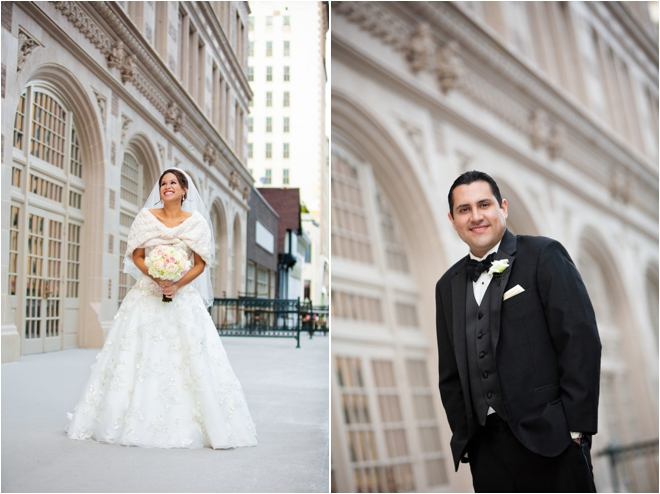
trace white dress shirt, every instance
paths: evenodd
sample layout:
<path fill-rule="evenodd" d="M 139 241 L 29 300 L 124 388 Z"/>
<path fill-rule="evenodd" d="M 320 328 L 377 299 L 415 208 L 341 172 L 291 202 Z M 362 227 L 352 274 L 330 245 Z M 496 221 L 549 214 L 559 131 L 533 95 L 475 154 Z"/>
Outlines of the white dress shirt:
<path fill-rule="evenodd" d="M 490 267 L 487 267 L 487 269 L 483 271 L 477 281 L 473 283 L 474 295 L 478 305 L 480 305 L 484 295 L 494 275 L 488 273 Z M 482 261 L 486 257 L 492 253 L 496 253 L 498 251 L 501 241 L 488 251 L 484 257 L 479 258 L 475 256 L 470 252 L 469 255 L 471 259 L 478 261 Z"/>

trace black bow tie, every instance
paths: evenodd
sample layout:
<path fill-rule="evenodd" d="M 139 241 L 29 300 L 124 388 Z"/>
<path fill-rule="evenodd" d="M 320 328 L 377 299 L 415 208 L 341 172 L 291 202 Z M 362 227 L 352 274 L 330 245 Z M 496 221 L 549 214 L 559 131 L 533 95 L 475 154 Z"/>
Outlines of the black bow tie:
<path fill-rule="evenodd" d="M 474 282 L 476 282 L 482 273 L 488 269 L 491 265 L 494 259 L 495 253 L 492 253 L 481 261 L 478 261 L 471 258 L 467 260 L 467 273 L 469 278 Z"/>

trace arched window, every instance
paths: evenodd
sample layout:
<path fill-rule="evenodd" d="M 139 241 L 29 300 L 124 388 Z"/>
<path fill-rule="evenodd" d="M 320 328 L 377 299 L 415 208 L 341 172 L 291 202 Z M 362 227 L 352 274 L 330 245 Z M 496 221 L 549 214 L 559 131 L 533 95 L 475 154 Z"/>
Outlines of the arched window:
<path fill-rule="evenodd" d="M 233 226 L 233 242 L 231 258 L 231 264 L 233 283 L 232 291 L 234 296 L 237 297 L 241 295 L 242 282 L 244 274 L 243 270 L 242 251 L 242 227 L 240 219 L 238 215 L 235 215 Z"/>
<path fill-rule="evenodd" d="M 215 238 L 215 259 L 211 269 L 211 278 L 215 296 L 219 298 L 229 297 L 227 282 L 227 272 L 228 268 L 227 259 L 227 250 L 228 252 L 226 217 L 220 201 L 218 199 L 211 209 L 210 216 L 213 227 L 213 231 Z"/>
<path fill-rule="evenodd" d="M 586 287 L 595 312 L 602 348 L 599 411 L 599 433 L 594 438 L 595 449 L 602 449 L 613 443 L 625 445 L 642 440 L 638 418 L 634 412 L 637 408 L 632 394 L 631 374 L 624 350 L 623 333 L 627 328 L 620 326 L 620 302 L 614 294 L 603 267 L 612 264 L 601 260 L 587 248 L 580 255 L 578 267 Z M 645 470 L 649 466 L 642 463 L 623 462 L 619 470 L 623 484 L 618 486 L 604 485 L 596 485 L 600 492 L 624 487 L 627 492 L 645 492 L 645 479 L 650 478 Z M 594 469 L 607 471 L 610 467 L 605 457 L 594 458 Z M 595 479 L 602 482 L 610 475 Z"/>
<path fill-rule="evenodd" d="M 54 88 L 37 82 L 27 86 L 20 98 L 15 115 L 12 160 L 10 222 L 8 303 L 18 327 L 23 327 L 23 353 L 28 354 L 77 347 L 81 245 L 83 237 L 84 166 L 82 149 L 75 126 L 75 118 Z"/>
<path fill-rule="evenodd" d="M 446 485 L 451 461 L 446 462 L 439 431 L 439 411 L 433 403 L 437 391 L 435 379 L 429 369 L 430 349 L 435 345 L 422 334 L 418 305 L 420 287 L 412 271 L 404 237 L 395 208 L 379 184 L 370 163 L 360 161 L 339 145 L 332 144 L 332 238 L 333 260 L 332 313 L 334 334 L 333 344 L 333 427 L 337 427 L 341 440 L 333 443 L 333 464 L 347 464 L 352 471 L 341 473 L 350 492 L 401 492 L 434 490 Z"/>
<path fill-rule="evenodd" d="M 118 290 L 118 303 L 121 304 L 128 291 L 135 281 L 131 276 L 123 272 L 124 257 L 127 247 L 127 241 L 131 225 L 145 202 L 148 194 L 147 186 L 144 175 L 144 166 L 131 150 L 125 152 L 123 159 L 121 173 L 120 200 L 119 275 Z M 150 209 L 156 205 L 149 205 Z"/>

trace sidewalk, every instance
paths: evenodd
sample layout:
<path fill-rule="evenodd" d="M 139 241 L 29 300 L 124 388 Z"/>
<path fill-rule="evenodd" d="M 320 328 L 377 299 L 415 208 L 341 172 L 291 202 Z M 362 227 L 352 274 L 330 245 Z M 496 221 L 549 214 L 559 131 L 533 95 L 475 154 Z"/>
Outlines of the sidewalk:
<path fill-rule="evenodd" d="M 303 332 L 300 349 L 295 349 L 295 339 L 226 337 L 222 340 L 233 368 L 244 389 L 253 420 L 257 425 L 259 446 L 232 450 L 193 449 L 150 449 L 103 444 L 69 439 L 64 432 L 67 411 L 72 411 L 79 398 L 98 350 L 77 349 L 23 357 L 19 363 L 2 364 L 2 492 L 329 492 L 329 355 L 329 337 L 317 336 L 310 340 Z"/>

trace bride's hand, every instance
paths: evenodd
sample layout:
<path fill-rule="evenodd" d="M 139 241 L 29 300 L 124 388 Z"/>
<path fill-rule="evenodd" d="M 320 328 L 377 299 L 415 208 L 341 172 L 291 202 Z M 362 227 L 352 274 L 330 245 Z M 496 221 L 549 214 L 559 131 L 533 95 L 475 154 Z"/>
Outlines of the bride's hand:
<path fill-rule="evenodd" d="M 165 287 L 161 287 L 161 292 L 162 290 L 163 295 L 169 298 L 173 298 L 177 291 L 178 291 L 178 287 L 175 283 L 169 282 L 170 283 L 169 285 Z"/>
<path fill-rule="evenodd" d="M 152 278 L 159 286 L 161 289 L 161 290 L 168 287 L 172 285 L 174 283 L 170 280 L 165 280 L 158 278 Z"/>

